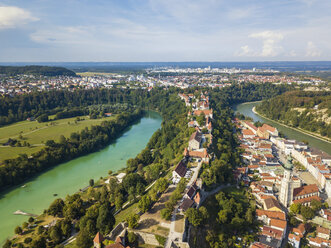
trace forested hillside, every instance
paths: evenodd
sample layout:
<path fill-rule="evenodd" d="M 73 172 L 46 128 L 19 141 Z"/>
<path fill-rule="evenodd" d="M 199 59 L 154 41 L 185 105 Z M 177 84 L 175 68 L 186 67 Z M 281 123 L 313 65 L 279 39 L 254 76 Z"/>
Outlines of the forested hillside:
<path fill-rule="evenodd" d="M 32 75 L 53 76 L 76 76 L 76 74 L 72 71 L 62 67 L 58 67 L 40 66 L 0 66 L 0 74 L 4 74 L 8 76 L 21 75 L 19 74 Z"/>
<path fill-rule="evenodd" d="M 319 134 L 326 137 L 331 138 L 331 92 L 319 91 L 294 91 L 290 92 L 287 92 L 281 95 L 262 102 L 263 103 L 256 107 L 256 110 L 267 117 L 293 127 L 297 127 L 305 130 Z"/>

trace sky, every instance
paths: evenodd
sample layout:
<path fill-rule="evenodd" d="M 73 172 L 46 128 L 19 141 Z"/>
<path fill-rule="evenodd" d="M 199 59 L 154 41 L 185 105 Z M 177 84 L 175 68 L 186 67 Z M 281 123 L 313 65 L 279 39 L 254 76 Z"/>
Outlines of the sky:
<path fill-rule="evenodd" d="M 219 61 L 331 61 L 331 0 L 181 0 L 0 0 L 0 62 L 72 62 L 89 61 L 102 62 L 106 61 L 113 62 Z"/>

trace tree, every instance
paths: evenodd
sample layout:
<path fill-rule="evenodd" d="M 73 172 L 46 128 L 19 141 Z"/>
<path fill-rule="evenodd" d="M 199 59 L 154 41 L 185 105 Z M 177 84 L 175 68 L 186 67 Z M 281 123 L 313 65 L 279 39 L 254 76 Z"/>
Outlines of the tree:
<path fill-rule="evenodd" d="M 25 221 L 22 225 L 23 229 L 26 229 L 27 228 L 29 224 L 26 222 Z"/>
<path fill-rule="evenodd" d="M 205 115 L 203 112 L 196 118 L 196 120 L 201 128 L 203 126 L 205 125 L 205 118 L 206 120 Z"/>
<path fill-rule="evenodd" d="M 129 216 L 128 216 L 126 220 L 128 223 L 128 227 L 131 228 L 136 228 L 138 226 L 138 222 L 140 218 L 141 217 L 137 214 L 133 214 Z"/>
<path fill-rule="evenodd" d="M 31 244 L 31 247 L 38 248 L 46 248 L 46 241 L 45 237 L 41 236 L 39 236 L 33 240 Z"/>
<path fill-rule="evenodd" d="M 33 217 L 29 217 L 28 221 L 29 223 L 33 223 L 34 222 L 34 218 Z"/>
<path fill-rule="evenodd" d="M 218 213 L 218 221 L 223 224 L 225 224 L 228 220 L 228 211 L 226 210 L 220 210 Z"/>
<path fill-rule="evenodd" d="M 294 227 L 298 225 L 298 224 L 301 222 L 294 217 L 293 215 L 290 219 L 290 225 Z"/>
<path fill-rule="evenodd" d="M 28 237 L 24 239 L 24 243 L 27 244 L 31 243 L 32 239 L 31 237 Z"/>
<path fill-rule="evenodd" d="M 57 216 L 62 217 L 63 215 L 64 202 L 62 199 L 59 198 L 55 200 L 51 204 L 48 210 L 47 209 L 47 213 L 53 216 Z"/>
<path fill-rule="evenodd" d="M 16 233 L 14 234 L 18 234 L 21 235 L 23 231 L 21 227 L 19 226 L 17 226 L 14 231 Z"/>
<path fill-rule="evenodd" d="M 40 115 L 37 119 L 38 122 L 40 123 L 41 122 L 45 122 L 49 121 L 49 118 L 47 114 L 44 114 Z"/>
<path fill-rule="evenodd" d="M 138 240 L 138 238 L 136 234 L 132 232 L 128 232 L 127 239 L 128 237 L 128 241 L 132 246 L 136 246 L 136 244 Z"/>
<path fill-rule="evenodd" d="M 50 234 L 50 238 L 57 244 L 61 241 L 62 237 L 62 234 L 58 227 L 54 226 L 51 230 Z"/>
<path fill-rule="evenodd" d="M 89 182 L 90 187 L 93 187 L 94 185 L 94 179 L 90 179 Z"/>
<path fill-rule="evenodd" d="M 166 190 L 168 186 L 168 182 L 166 178 L 162 177 L 163 178 L 158 179 L 156 183 L 155 184 L 155 189 L 161 193 L 162 193 Z"/>
<path fill-rule="evenodd" d="M 76 242 L 78 247 L 83 248 L 89 248 L 93 245 L 92 238 L 90 237 L 88 232 L 84 229 L 82 229 L 77 236 Z"/>
<path fill-rule="evenodd" d="M 209 218 L 209 214 L 207 209 L 205 209 L 207 208 L 203 206 L 199 208 L 199 211 L 203 219 L 203 221 L 205 221 Z"/>
<path fill-rule="evenodd" d="M 124 202 L 124 198 L 122 194 L 118 194 L 115 199 L 115 202 L 116 210 L 121 210 Z"/>
<path fill-rule="evenodd" d="M 160 213 L 161 213 L 161 217 L 166 220 L 170 220 L 172 212 L 172 209 L 165 207 L 167 208 L 162 209 Z"/>
<path fill-rule="evenodd" d="M 254 219 L 253 216 L 253 211 L 249 208 L 246 213 L 245 216 L 247 222 L 251 224 L 252 224 Z"/>
<path fill-rule="evenodd" d="M 115 223 L 115 219 L 112 213 L 111 212 L 110 205 L 107 203 L 103 203 L 99 209 L 99 211 L 96 224 L 97 229 L 101 231 L 103 233 L 108 233 L 112 230 L 113 226 Z"/>
<path fill-rule="evenodd" d="M 320 210 L 322 207 L 322 203 L 320 201 L 313 199 L 311 202 L 311 207 L 315 212 Z"/>
<path fill-rule="evenodd" d="M 314 211 L 309 207 L 305 206 L 302 206 L 300 212 L 301 215 L 306 219 L 310 219 L 314 217 L 315 215 Z"/>
<path fill-rule="evenodd" d="M 11 248 L 12 246 L 12 242 L 11 241 L 7 239 L 3 246 L 3 248 Z"/>
<path fill-rule="evenodd" d="M 202 223 L 203 219 L 199 211 L 200 210 L 198 210 L 194 208 L 188 208 L 190 209 L 186 210 L 185 215 L 188 219 L 191 224 L 196 227 L 197 226 L 198 226 Z"/>
<path fill-rule="evenodd" d="M 148 195 L 144 195 L 140 200 L 138 204 L 138 208 L 139 208 L 141 212 L 145 213 L 150 207 L 152 202 L 151 201 L 150 197 Z"/>
<path fill-rule="evenodd" d="M 61 230 L 64 236 L 69 237 L 71 233 L 71 223 L 68 219 L 64 219 L 66 220 L 62 221 L 61 226 Z"/>
<path fill-rule="evenodd" d="M 301 205 L 302 204 L 297 203 L 293 203 L 290 207 L 290 211 L 296 214 L 300 213 Z"/>

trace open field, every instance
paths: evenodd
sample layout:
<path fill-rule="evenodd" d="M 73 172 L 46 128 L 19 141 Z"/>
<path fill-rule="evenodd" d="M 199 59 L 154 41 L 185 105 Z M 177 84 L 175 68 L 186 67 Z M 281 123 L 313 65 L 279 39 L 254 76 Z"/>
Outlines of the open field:
<path fill-rule="evenodd" d="M 20 154 L 24 154 L 30 155 L 37 151 L 41 150 L 44 146 L 45 141 L 53 139 L 53 140 L 58 141 L 61 135 L 69 138 L 71 133 L 79 131 L 87 127 L 100 124 L 103 120 L 110 120 L 115 117 L 108 117 L 97 119 L 91 119 L 87 116 L 81 116 L 80 119 L 85 119 L 81 121 L 76 121 L 76 117 L 40 123 L 36 121 L 24 121 L 16 123 L 6 126 L 0 128 L 0 161 L 11 158 L 15 158 Z M 17 147 L 5 146 L 2 144 L 6 143 L 9 138 L 16 139 L 22 143 L 27 141 L 32 147 Z"/>
<path fill-rule="evenodd" d="M 164 207 L 165 209 L 165 204 L 169 199 L 174 189 L 174 188 L 169 187 L 166 191 L 160 198 L 158 202 L 156 202 L 150 210 L 142 215 L 140 219 L 138 228 L 137 229 L 141 231 L 149 232 L 163 236 L 167 236 L 169 232 L 170 225 L 170 221 L 167 221 L 161 218 L 160 212 Z"/>

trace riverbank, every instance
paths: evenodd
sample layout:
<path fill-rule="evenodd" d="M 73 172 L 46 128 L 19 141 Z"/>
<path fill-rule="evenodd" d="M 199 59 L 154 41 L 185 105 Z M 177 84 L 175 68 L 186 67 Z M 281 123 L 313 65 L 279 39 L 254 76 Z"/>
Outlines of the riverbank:
<path fill-rule="evenodd" d="M 269 118 L 261 114 L 256 111 L 256 107 L 255 106 L 252 108 L 252 112 L 270 121 L 272 121 L 278 123 L 278 124 L 283 126 L 294 130 L 305 134 L 307 135 L 328 143 L 331 144 L 331 139 L 326 138 L 319 135 L 299 128 L 295 128 L 287 125 L 275 120 Z"/>
<path fill-rule="evenodd" d="M 68 137 L 61 136 L 59 141 L 50 140 L 46 141 L 45 146 L 42 150 L 29 156 L 25 154 L 13 159 L 5 160 L 2 166 L 6 170 L 0 170 L 0 176 L 3 180 L 0 181 L 0 191 L 12 186 L 17 185 L 26 181 L 48 169 L 62 163 L 99 150 L 105 147 L 118 137 L 130 126 L 143 117 L 144 113 L 142 110 L 136 110 L 132 113 L 128 113 L 120 114 L 113 120 L 102 122 L 99 126 L 94 126 L 90 129 L 86 128 L 82 131 L 73 133 Z"/>
<path fill-rule="evenodd" d="M 2 220 L 0 224 L 0 243 L 13 235 L 14 228 L 28 219 L 26 216 L 13 214 L 16 210 L 20 210 L 34 214 L 41 214 L 45 208 L 46 210 L 52 201 L 57 198 L 64 198 L 68 195 L 74 194 L 78 189 L 82 189 L 88 185 L 90 179 L 98 180 L 102 176 L 107 175 L 109 170 L 117 171 L 125 167 L 128 159 L 133 158 L 143 150 L 155 131 L 161 127 L 162 118 L 159 114 L 153 111 L 147 111 L 146 115 L 141 119 L 125 130 L 122 135 L 112 142 L 105 148 L 93 153 L 72 160 L 61 164 L 46 171 L 26 183 L 26 187 L 23 188 L 18 186 L 5 193 L 0 194 L 0 219 Z M 57 194 L 56 198 L 53 194 Z"/>

